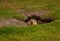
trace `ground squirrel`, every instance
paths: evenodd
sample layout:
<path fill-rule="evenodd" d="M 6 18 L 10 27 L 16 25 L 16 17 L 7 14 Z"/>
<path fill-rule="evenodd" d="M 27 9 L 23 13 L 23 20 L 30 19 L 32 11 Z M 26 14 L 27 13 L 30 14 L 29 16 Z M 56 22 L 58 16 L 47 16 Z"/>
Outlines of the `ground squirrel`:
<path fill-rule="evenodd" d="M 37 25 L 37 21 L 33 19 L 30 19 L 28 24 L 31 25 Z"/>

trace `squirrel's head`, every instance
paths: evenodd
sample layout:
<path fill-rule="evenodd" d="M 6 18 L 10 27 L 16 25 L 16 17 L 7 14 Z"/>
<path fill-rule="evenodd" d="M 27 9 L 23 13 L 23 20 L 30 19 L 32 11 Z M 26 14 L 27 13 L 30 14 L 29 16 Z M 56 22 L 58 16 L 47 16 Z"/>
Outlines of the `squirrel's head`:
<path fill-rule="evenodd" d="M 37 21 L 33 19 L 30 19 L 29 21 L 29 25 L 37 25 Z"/>

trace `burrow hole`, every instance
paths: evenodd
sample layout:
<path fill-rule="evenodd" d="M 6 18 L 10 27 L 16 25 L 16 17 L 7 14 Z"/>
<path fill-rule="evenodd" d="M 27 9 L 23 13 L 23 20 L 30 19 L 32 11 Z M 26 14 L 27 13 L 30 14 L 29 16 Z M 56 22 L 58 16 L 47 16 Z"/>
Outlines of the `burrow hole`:
<path fill-rule="evenodd" d="M 24 18 L 24 22 L 29 24 L 30 25 L 35 25 L 40 24 L 49 23 L 55 20 L 53 19 L 55 18 L 48 18 L 42 19 L 40 16 L 32 15 L 30 16 L 28 16 L 25 20 Z"/>

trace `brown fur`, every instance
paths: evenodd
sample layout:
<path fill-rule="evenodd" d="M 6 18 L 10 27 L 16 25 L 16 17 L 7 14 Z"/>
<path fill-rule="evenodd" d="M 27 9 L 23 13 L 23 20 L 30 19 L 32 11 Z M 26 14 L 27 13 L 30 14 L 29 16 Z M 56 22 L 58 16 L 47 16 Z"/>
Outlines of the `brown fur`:
<path fill-rule="evenodd" d="M 29 25 L 37 25 L 37 21 L 33 19 L 32 18 L 29 22 Z"/>

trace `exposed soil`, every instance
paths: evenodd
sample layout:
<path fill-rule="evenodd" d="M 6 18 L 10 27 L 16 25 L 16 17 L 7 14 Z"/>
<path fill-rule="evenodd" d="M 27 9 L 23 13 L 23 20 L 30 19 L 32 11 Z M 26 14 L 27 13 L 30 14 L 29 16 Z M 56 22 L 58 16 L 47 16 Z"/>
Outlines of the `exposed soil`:
<path fill-rule="evenodd" d="M 26 17 L 33 15 L 40 16 L 42 19 L 43 17 L 43 15 L 46 14 L 46 17 L 49 13 L 51 11 L 46 9 L 42 10 L 36 10 L 34 11 L 21 8 L 15 5 L 13 5 L 9 7 L 15 10 L 19 13 L 25 16 Z"/>
<path fill-rule="evenodd" d="M 38 24 L 48 23 L 54 21 L 54 19 L 52 18 L 43 19 L 42 15 L 47 14 L 45 15 L 49 14 L 49 10 L 42 10 L 30 11 L 23 9 L 22 9 L 17 6 L 13 5 L 9 7 L 15 10 L 19 13 L 23 13 L 21 14 L 24 15 L 26 18 L 23 20 L 19 20 L 14 18 L 6 19 L 0 19 L 0 26 L 5 26 L 9 25 L 18 26 L 27 26 L 30 19 L 32 19 L 36 20 Z"/>
<path fill-rule="evenodd" d="M 12 26 L 10 25 L 15 26 L 26 26 L 27 24 L 26 25 L 24 21 L 23 23 L 23 21 L 12 18 L 8 19 L 1 19 L 0 22 L 0 26 Z"/>
<path fill-rule="evenodd" d="M 14 18 L 4 19 L 0 19 L 0 26 L 12 26 L 10 25 L 15 26 L 28 26 L 30 24 L 28 24 L 31 19 L 32 19 L 36 20 L 37 24 L 40 24 L 49 23 L 55 20 L 51 18 L 43 19 L 39 16 L 34 15 L 30 15 L 32 16 L 28 16 L 26 19 L 22 20 L 19 20 Z"/>

